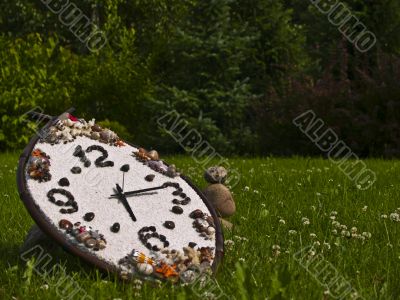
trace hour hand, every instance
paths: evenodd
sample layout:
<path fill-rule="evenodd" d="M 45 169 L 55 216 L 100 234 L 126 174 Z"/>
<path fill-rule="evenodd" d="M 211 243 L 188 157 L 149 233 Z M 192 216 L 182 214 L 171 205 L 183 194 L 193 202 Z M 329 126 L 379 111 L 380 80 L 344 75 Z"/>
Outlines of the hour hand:
<path fill-rule="evenodd" d="M 116 183 L 116 188 L 117 192 L 116 196 L 118 196 L 120 200 L 121 201 L 128 212 L 130 216 L 133 221 L 137 221 L 137 220 L 126 198 L 121 187 L 117 184 Z"/>

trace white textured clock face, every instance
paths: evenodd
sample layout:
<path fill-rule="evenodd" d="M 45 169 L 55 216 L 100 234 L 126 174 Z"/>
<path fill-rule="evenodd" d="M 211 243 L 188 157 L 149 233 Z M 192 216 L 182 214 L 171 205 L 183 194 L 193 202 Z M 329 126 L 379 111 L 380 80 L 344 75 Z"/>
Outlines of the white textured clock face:
<path fill-rule="evenodd" d="M 29 166 L 26 167 L 26 177 L 27 187 L 35 203 L 45 216 L 49 224 L 64 234 L 68 242 L 117 267 L 122 268 L 120 261 L 135 249 L 152 258 L 162 253 L 157 248 L 175 249 L 181 251 L 191 243 L 196 243 L 196 248 L 207 247 L 215 249 L 215 234 L 203 236 L 193 226 L 194 219 L 188 215 L 197 208 L 210 216 L 209 210 L 197 192 L 184 180 L 179 176 L 172 178 L 153 170 L 148 166 L 137 160 L 133 153 L 139 150 L 127 144 L 120 147 L 103 143 L 85 136 L 79 136 L 71 142 L 54 144 L 46 143 L 37 143 L 33 149 L 39 149 L 49 157 L 51 179 L 47 181 L 38 181 L 29 176 Z M 149 192 L 125 197 L 136 219 L 134 220 L 121 200 L 110 195 L 116 194 L 116 184 L 120 185 L 125 192 L 161 186 L 167 182 L 177 183 L 182 190 L 177 191 L 177 185 Z M 84 231 L 83 226 L 89 231 L 101 234 L 106 243 L 104 249 L 78 242 L 77 236 Z M 75 225 L 69 232 L 60 227 L 60 220 L 66 220 Z M 102 163 L 109 161 L 113 163 L 105 163 L 105 166 L 96 166 L 95 161 L 105 152 L 109 155 Z M 81 147 L 90 166 L 74 154 Z M 129 170 L 125 172 L 121 171 L 122 165 L 129 165 Z M 149 175 L 155 175 L 151 182 L 144 178 Z M 188 198 L 188 203 L 181 204 L 177 202 Z M 68 203 L 68 195 L 72 195 L 74 199 Z M 174 206 L 180 207 L 177 210 L 180 214 L 173 211 Z M 150 236 L 154 232 L 149 229 L 156 230 L 156 237 Z M 166 228 L 170 227 L 172 221 L 175 228 Z M 142 237 L 149 234 L 144 241 Z M 127 267 L 127 271 L 135 272 Z"/>

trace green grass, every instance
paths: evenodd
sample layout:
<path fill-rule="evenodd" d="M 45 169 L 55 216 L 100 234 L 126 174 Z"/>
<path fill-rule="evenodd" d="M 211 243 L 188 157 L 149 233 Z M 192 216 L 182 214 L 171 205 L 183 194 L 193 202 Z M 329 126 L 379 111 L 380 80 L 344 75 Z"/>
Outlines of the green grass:
<path fill-rule="evenodd" d="M 334 165 L 327 160 L 302 158 L 282 159 L 273 158 L 253 159 L 230 159 L 231 164 L 241 173 L 241 181 L 233 190 L 238 212 L 230 219 L 236 226 L 233 232 L 225 232 L 225 240 L 229 241 L 225 251 L 225 258 L 216 277 L 218 284 L 228 299 L 335 299 L 326 293 L 327 287 L 320 283 L 329 281 L 332 277 L 324 279 L 324 274 L 315 274 L 325 266 L 336 272 L 335 278 L 351 285 L 353 292 L 345 297 L 356 299 L 356 293 L 366 299 L 400 299 L 400 287 L 398 281 L 400 274 L 400 223 L 390 220 L 390 216 L 400 205 L 400 161 L 366 160 L 367 166 L 377 174 L 377 181 L 369 190 L 361 191 Z M 15 181 L 15 174 L 18 156 L 14 154 L 2 154 L 0 158 L 0 210 L 1 220 L 0 241 L 1 245 L 0 258 L 0 299 L 58 299 L 62 290 L 71 278 L 84 291 L 94 299 L 132 299 L 140 297 L 144 299 L 194 299 L 200 288 L 195 289 L 190 286 L 175 286 L 165 283 L 158 285 L 147 283 L 123 283 L 111 274 L 103 274 L 60 249 L 48 250 L 58 270 L 44 277 L 37 274 L 33 267 L 34 261 L 25 262 L 20 259 L 18 249 L 33 222 L 18 196 Z M 204 187 L 201 167 L 195 164 L 190 157 L 171 157 L 166 161 L 174 163 L 198 185 Z M 341 237 L 341 228 L 335 235 L 331 217 L 333 211 L 337 211 L 336 220 L 349 229 L 356 227 L 358 233 L 367 232 L 372 236 L 366 239 Z M 310 261 L 309 272 L 292 256 L 304 247 L 314 244 L 315 259 Z M 309 218 L 310 224 L 304 226 L 302 218 Z M 216 291 L 204 289 L 202 293 L 208 291 L 218 295 Z M 69 279 L 56 285 L 65 276 Z M 383 213 L 388 215 L 387 219 L 382 218 Z"/>

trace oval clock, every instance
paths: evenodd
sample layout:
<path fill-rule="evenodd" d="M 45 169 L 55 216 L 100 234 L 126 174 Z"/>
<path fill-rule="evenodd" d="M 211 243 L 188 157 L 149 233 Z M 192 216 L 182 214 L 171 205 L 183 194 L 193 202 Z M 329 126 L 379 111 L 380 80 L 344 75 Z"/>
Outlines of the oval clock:
<path fill-rule="evenodd" d="M 168 165 L 160 160 L 156 151 L 149 152 L 120 139 L 117 134 L 96 124 L 94 120 L 87 121 L 73 117 L 69 111 L 57 117 L 52 118 L 41 131 L 41 133 L 32 138 L 20 157 L 17 175 L 17 182 L 20 196 L 33 219 L 44 232 L 68 251 L 101 269 L 112 272 L 116 272 L 123 278 L 140 277 L 169 279 L 176 281 L 190 282 L 200 273 L 215 270 L 223 255 L 223 236 L 218 218 L 213 208 L 197 188 L 185 177 L 177 172 L 173 165 Z"/>

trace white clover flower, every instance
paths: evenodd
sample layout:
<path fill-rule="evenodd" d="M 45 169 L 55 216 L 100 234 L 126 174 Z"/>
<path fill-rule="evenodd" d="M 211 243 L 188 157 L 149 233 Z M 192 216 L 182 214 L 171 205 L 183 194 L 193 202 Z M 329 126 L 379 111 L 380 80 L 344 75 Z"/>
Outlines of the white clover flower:
<path fill-rule="evenodd" d="M 319 247 L 320 246 L 320 242 L 319 241 L 316 241 L 313 243 L 313 247 Z"/>
<path fill-rule="evenodd" d="M 352 227 L 351 229 L 351 233 L 356 233 L 357 232 L 357 228 L 356 227 Z"/>
<path fill-rule="evenodd" d="M 333 211 L 330 213 L 331 216 L 335 216 L 339 213 L 337 211 Z"/>
<path fill-rule="evenodd" d="M 303 217 L 302 220 L 303 225 L 310 225 L 310 221 L 307 217 Z"/>
<path fill-rule="evenodd" d="M 312 238 L 313 239 L 317 237 L 318 236 L 314 233 L 310 233 L 310 238 Z"/>
<path fill-rule="evenodd" d="M 244 192 L 245 190 L 246 192 L 250 190 L 251 189 L 247 186 L 245 186 L 244 188 Z"/>
<path fill-rule="evenodd" d="M 297 233 L 297 231 L 295 230 L 289 230 L 289 235 L 296 235 Z"/>
<path fill-rule="evenodd" d="M 308 251 L 308 255 L 312 257 L 315 256 L 316 252 L 312 249 Z"/>
<path fill-rule="evenodd" d="M 345 237 L 351 237 L 351 236 L 350 232 L 346 230 L 342 230 L 341 233 L 342 236 Z"/>
<path fill-rule="evenodd" d="M 236 243 L 232 240 L 226 240 L 225 239 L 224 244 L 227 249 L 232 249 L 235 244 Z"/>
<path fill-rule="evenodd" d="M 364 206 L 362 209 L 363 212 L 366 212 L 368 208 L 368 206 Z"/>
<path fill-rule="evenodd" d="M 318 197 L 322 195 L 320 194 L 322 193 L 316 192 L 316 196 L 318 196 Z"/>
<path fill-rule="evenodd" d="M 332 226 L 336 227 L 340 227 L 342 225 L 337 221 L 332 221 L 331 225 L 332 223 Z"/>
<path fill-rule="evenodd" d="M 393 221 L 398 222 L 400 222 L 400 215 L 397 213 L 391 213 L 390 215 L 390 219 Z"/>
<path fill-rule="evenodd" d="M 347 226 L 346 225 L 342 225 L 339 227 L 343 230 L 347 230 Z"/>
<path fill-rule="evenodd" d="M 332 220 L 335 220 L 336 218 L 336 216 L 330 216 L 331 221 Z"/>
<path fill-rule="evenodd" d="M 206 299 L 211 299 L 209 300 L 218 299 L 216 295 L 213 293 L 209 291 L 205 291 L 207 292 L 202 293 L 201 298 Z"/>
<path fill-rule="evenodd" d="M 323 246 L 329 250 L 331 249 L 331 247 L 329 243 L 325 242 L 324 241 Z"/>
<path fill-rule="evenodd" d="M 389 217 L 385 214 L 382 214 L 381 217 L 382 219 L 386 219 Z"/>
<path fill-rule="evenodd" d="M 281 249 L 280 246 L 275 244 L 275 245 L 272 246 L 272 250 L 276 251 L 274 250 L 280 250 Z"/>
<path fill-rule="evenodd" d="M 372 236 L 373 235 L 369 232 L 363 232 L 362 235 L 363 236 L 368 239 L 370 239 Z"/>
<path fill-rule="evenodd" d="M 332 232 L 335 236 L 337 234 L 337 230 L 335 229 L 333 229 Z"/>
<path fill-rule="evenodd" d="M 244 262 L 245 262 L 245 259 L 241 257 L 240 259 L 239 257 L 239 261 Z"/>

